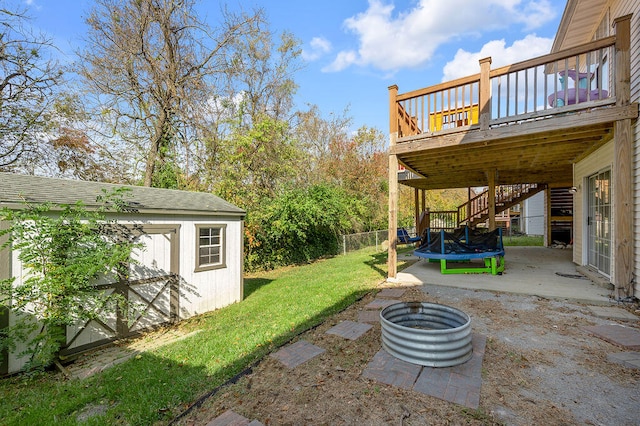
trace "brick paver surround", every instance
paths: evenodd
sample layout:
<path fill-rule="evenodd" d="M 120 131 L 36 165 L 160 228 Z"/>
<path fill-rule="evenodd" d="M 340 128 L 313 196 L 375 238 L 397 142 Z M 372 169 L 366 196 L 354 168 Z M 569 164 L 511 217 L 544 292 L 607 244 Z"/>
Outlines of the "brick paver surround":
<path fill-rule="evenodd" d="M 452 367 L 440 368 L 424 367 L 413 388 L 416 391 L 441 399 L 452 402 L 474 409 L 479 408 L 480 392 L 482 381 L 481 373 L 482 365 L 486 343 L 486 337 L 482 335 L 473 334 L 472 339 L 473 351 L 472 358 L 463 364 Z"/>
<path fill-rule="evenodd" d="M 381 350 L 377 352 L 372 360 L 367 366 L 363 372 L 362 377 L 371 379 L 394 386 L 406 389 L 411 389 L 418 377 L 422 368 L 420 365 L 409 363 L 394 357 L 384 350 Z"/>
<path fill-rule="evenodd" d="M 397 359 L 383 350 L 379 351 L 362 373 L 362 377 L 373 379 L 383 383 L 420 392 L 446 401 L 453 402 L 474 409 L 478 408 L 481 384 L 481 369 L 486 343 L 486 337 L 482 335 L 472 334 L 473 353 L 472 358 L 465 363 L 457 366 L 445 368 L 424 367 Z"/>

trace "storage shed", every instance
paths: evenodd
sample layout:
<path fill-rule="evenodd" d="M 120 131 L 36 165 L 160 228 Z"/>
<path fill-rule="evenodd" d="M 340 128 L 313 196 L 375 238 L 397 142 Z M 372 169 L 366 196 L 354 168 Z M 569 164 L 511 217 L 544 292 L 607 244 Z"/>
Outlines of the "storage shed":
<path fill-rule="evenodd" d="M 53 205 L 70 204 L 82 201 L 88 210 L 98 207 L 97 197 L 106 191 L 111 192 L 118 188 L 127 188 L 125 200 L 128 206 L 127 213 L 108 213 L 107 218 L 135 229 L 137 240 L 145 249 L 135 249 L 132 256 L 137 262 L 131 264 L 127 282 L 99 283 L 100 291 L 121 293 L 136 310 L 132 313 L 109 312 L 100 318 L 66 329 L 66 345 L 61 354 L 68 356 L 105 344 L 117 339 L 131 336 L 151 327 L 221 308 L 243 299 L 243 228 L 245 211 L 212 194 L 42 177 L 5 173 L 0 173 L 0 208 L 22 209 L 25 201 L 32 204 L 49 203 Z M 15 251 L 5 249 L 0 252 L 0 279 L 15 277 L 14 285 L 19 285 L 26 272 Z M 27 360 L 16 355 L 22 351 L 16 349 L 15 353 L 5 353 L 0 364 L 0 375 L 16 372 L 23 368 Z M 0 330 L 15 320 L 16 313 L 8 309 L 8 315 L 0 315 Z"/>

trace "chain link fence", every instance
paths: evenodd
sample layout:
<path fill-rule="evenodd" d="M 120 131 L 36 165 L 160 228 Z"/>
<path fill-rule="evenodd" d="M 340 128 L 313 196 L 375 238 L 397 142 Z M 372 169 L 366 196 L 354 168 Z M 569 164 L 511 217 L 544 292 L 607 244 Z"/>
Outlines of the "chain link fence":
<path fill-rule="evenodd" d="M 339 238 L 339 243 L 342 253 L 345 254 L 349 252 L 359 250 L 368 247 L 375 247 L 375 251 L 386 251 L 388 247 L 388 229 L 380 230 L 360 233 L 341 235 Z M 415 233 L 415 227 L 411 227 L 409 228 L 405 228 L 412 237 Z"/>
<path fill-rule="evenodd" d="M 368 247 L 375 247 L 376 251 L 383 251 L 382 244 L 384 241 L 388 241 L 388 230 L 379 230 L 353 234 L 341 235 L 340 238 L 339 243 L 342 249 L 342 253 L 345 254 L 349 252 L 359 250 Z"/>

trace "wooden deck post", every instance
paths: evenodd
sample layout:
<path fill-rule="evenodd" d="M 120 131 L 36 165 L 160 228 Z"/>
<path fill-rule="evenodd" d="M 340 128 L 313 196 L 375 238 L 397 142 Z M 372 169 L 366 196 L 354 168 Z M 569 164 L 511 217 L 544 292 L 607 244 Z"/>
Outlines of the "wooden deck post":
<path fill-rule="evenodd" d="M 544 216 L 543 247 L 549 247 L 552 243 L 551 220 L 551 191 L 549 186 L 547 185 L 544 191 Z"/>
<path fill-rule="evenodd" d="M 614 147 L 615 155 L 613 169 L 614 201 L 613 199 L 615 231 L 613 235 L 613 244 L 615 256 L 612 278 L 617 298 L 623 298 L 633 295 L 633 266 L 634 262 L 633 243 L 633 169 L 632 165 L 633 149 L 633 137 L 632 124 L 630 118 L 616 121 L 614 129 Z M 631 14 L 615 19 L 613 23 L 616 33 L 615 56 L 615 78 L 616 102 L 618 106 L 626 106 L 630 104 L 630 86 L 631 82 L 630 61 L 630 30 Z"/>
<path fill-rule="evenodd" d="M 388 279 L 395 279 L 397 274 L 397 223 L 398 201 L 398 160 L 396 154 L 389 154 L 389 167 L 388 171 L 389 187 L 389 191 L 388 238 L 389 243 L 388 250 L 388 260 L 387 264 L 388 270 Z M 395 146 L 398 136 L 398 124 L 396 100 L 398 91 L 398 85 L 393 85 L 388 87 L 389 93 L 390 138 L 389 143 L 390 150 Z"/>
<path fill-rule="evenodd" d="M 471 225 L 471 217 L 472 211 L 471 206 L 472 192 L 471 187 L 467 187 L 467 193 L 466 214 L 466 219 L 468 224 Z"/>
<path fill-rule="evenodd" d="M 496 169 L 491 169 L 488 173 L 488 206 L 489 226 L 489 230 L 492 231 L 496 229 L 496 191 L 496 183 L 495 185 L 496 177 Z"/>
<path fill-rule="evenodd" d="M 420 218 L 420 213 L 421 211 L 419 194 L 420 190 L 418 188 L 414 188 L 414 220 L 416 233 L 418 233 L 419 224 Z"/>
<path fill-rule="evenodd" d="M 479 60 L 481 70 L 480 74 L 479 89 L 479 107 L 480 111 L 479 122 L 481 130 L 488 130 L 491 118 L 491 90 L 489 74 L 490 73 L 491 57 L 490 57 Z"/>

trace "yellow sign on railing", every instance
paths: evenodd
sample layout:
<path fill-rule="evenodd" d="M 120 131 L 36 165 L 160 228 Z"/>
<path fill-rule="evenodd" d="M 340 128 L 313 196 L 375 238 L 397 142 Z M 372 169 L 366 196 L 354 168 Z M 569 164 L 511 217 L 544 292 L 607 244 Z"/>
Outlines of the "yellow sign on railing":
<path fill-rule="evenodd" d="M 429 114 L 429 128 L 431 132 L 439 131 L 445 129 L 460 127 L 478 123 L 479 108 L 477 104 L 474 104 L 458 108 L 434 112 Z"/>

